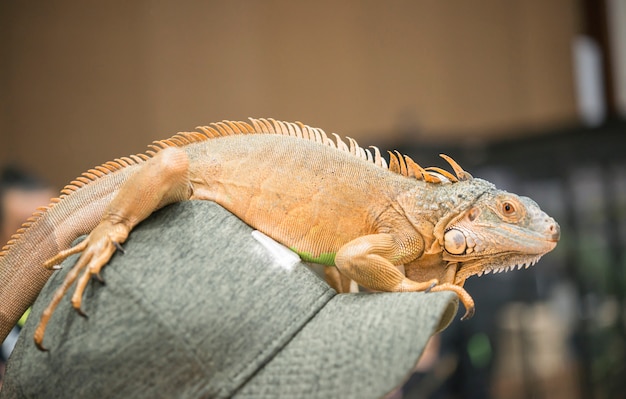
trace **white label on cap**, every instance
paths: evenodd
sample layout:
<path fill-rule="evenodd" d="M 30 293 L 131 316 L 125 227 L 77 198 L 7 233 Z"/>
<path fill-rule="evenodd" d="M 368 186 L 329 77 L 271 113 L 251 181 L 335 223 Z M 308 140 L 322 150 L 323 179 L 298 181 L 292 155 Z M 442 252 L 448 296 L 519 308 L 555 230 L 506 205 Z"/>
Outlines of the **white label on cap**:
<path fill-rule="evenodd" d="M 257 230 L 255 230 L 251 233 L 253 238 L 259 242 L 272 256 L 275 259 L 276 265 L 284 269 L 291 271 L 297 264 L 301 262 L 300 256 L 285 246 L 279 243 L 270 237 Z"/>

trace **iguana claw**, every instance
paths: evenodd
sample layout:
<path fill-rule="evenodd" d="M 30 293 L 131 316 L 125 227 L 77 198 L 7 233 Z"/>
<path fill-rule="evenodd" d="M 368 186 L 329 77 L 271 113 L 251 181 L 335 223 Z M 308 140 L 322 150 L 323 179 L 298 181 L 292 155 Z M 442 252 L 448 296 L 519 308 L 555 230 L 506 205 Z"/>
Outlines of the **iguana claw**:
<path fill-rule="evenodd" d="M 104 285 L 106 285 L 106 283 L 102 276 L 100 272 L 94 274 L 95 279 L 101 284 Z"/>
<path fill-rule="evenodd" d="M 88 315 L 79 307 L 80 308 L 75 308 L 75 311 L 82 317 L 86 319 L 88 319 Z"/>
<path fill-rule="evenodd" d="M 462 316 L 461 321 L 464 321 L 469 319 L 473 317 L 475 312 L 475 308 L 476 307 L 472 306 L 468 308 L 466 308 L 466 313 Z"/>
<path fill-rule="evenodd" d="M 119 242 L 114 241 L 113 244 L 116 248 L 119 251 L 123 254 L 127 253 L 126 252 L 125 250 Z"/>
<path fill-rule="evenodd" d="M 43 352 L 47 352 L 50 350 L 46 348 L 45 348 L 42 343 L 37 341 L 37 338 L 34 339 L 35 343 L 35 344 L 38 349 L 39 350 Z"/>
<path fill-rule="evenodd" d="M 430 283 L 432 284 L 423 292 L 427 293 L 431 292 L 431 290 L 439 283 L 435 282 Z"/>

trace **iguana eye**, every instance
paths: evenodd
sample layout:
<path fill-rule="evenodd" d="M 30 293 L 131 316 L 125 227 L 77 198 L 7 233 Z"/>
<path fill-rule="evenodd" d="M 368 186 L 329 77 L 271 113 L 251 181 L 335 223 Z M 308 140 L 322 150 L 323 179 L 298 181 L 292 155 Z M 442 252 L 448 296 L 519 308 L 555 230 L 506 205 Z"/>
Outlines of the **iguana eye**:
<path fill-rule="evenodd" d="M 516 223 L 525 217 L 526 212 L 524 206 L 518 199 L 510 195 L 500 197 L 493 208 L 493 210 L 496 212 L 508 223 Z"/>
<path fill-rule="evenodd" d="M 503 214 L 507 216 L 511 216 L 515 214 L 516 212 L 515 206 L 512 203 L 508 202 L 503 202 L 502 204 L 502 208 Z"/>

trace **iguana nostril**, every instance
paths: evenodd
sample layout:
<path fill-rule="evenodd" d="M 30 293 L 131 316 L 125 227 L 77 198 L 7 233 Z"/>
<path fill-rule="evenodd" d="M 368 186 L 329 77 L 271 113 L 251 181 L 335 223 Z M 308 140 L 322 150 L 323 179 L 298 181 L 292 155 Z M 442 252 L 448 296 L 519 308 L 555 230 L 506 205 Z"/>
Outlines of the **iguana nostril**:
<path fill-rule="evenodd" d="M 551 240 L 556 241 L 558 241 L 560 238 L 560 227 L 558 223 L 557 222 L 553 222 L 549 227 L 548 229 L 550 234 L 551 234 Z"/>

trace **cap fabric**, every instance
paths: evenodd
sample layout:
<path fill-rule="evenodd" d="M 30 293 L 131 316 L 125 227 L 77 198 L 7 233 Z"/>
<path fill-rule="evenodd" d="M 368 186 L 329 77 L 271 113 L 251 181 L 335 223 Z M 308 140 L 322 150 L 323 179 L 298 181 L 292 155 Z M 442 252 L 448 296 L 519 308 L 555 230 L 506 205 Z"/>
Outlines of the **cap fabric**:
<path fill-rule="evenodd" d="M 452 293 L 390 293 L 338 294 L 304 265 L 286 267 L 252 237 L 251 228 L 213 202 L 191 201 L 170 206 L 156 213 L 133 230 L 125 246 L 126 254 L 116 253 L 102 273 L 105 285 L 94 280 L 85 291 L 83 309 L 89 318 L 81 317 L 71 308 L 67 294 L 51 319 L 43 342 L 50 352 L 38 352 L 33 343 L 33 333 L 42 311 L 77 258 L 73 257 L 65 261 L 63 270 L 54 274 L 38 298 L 9 362 L 1 398 L 221 398 L 233 396 L 243 398 L 378 398 L 390 392 L 408 377 L 426 342 L 436 329 L 444 314 L 456 313 L 457 301 Z"/>

